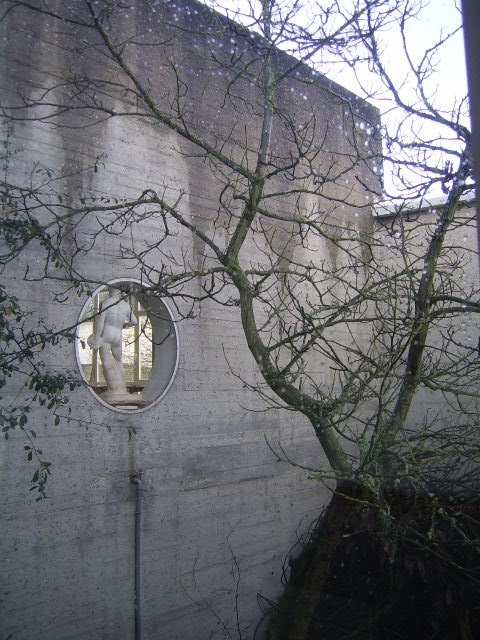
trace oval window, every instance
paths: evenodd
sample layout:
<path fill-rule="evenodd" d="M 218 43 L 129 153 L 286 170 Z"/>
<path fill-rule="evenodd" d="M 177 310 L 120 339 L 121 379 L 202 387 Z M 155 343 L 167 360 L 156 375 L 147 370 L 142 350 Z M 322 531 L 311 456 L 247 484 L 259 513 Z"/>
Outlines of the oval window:
<path fill-rule="evenodd" d="M 173 381 L 178 365 L 178 335 L 175 321 L 166 301 L 146 292 L 138 281 L 118 279 L 108 282 L 106 286 L 99 287 L 83 307 L 77 328 L 76 351 L 78 365 L 83 379 L 96 398 L 111 409 L 125 413 L 144 411 L 163 398 Z"/>

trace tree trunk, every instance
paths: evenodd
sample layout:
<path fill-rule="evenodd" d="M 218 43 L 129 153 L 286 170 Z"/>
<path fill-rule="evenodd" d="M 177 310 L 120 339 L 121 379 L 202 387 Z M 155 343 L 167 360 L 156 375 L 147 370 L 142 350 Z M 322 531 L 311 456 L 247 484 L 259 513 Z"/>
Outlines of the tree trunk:
<path fill-rule="evenodd" d="M 352 514 L 360 507 L 367 494 L 365 489 L 357 484 L 347 482 L 343 482 L 338 485 L 330 503 L 325 510 L 300 555 L 292 561 L 290 577 L 268 627 L 267 636 L 269 640 L 308 640 L 314 614 L 328 575 L 329 566 L 346 525 Z"/>

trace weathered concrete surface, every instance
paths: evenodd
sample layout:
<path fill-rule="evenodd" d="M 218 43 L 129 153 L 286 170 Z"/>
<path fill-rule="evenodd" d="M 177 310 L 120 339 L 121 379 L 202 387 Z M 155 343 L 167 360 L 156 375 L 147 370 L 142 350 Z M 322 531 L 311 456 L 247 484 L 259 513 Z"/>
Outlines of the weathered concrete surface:
<path fill-rule="evenodd" d="M 305 419 L 279 410 L 255 412 L 266 407 L 230 370 L 252 383 L 260 378 L 246 345 L 237 309 L 206 302 L 196 308 L 196 319 L 179 322 L 180 364 L 174 384 L 162 403 L 139 415 L 119 415 L 100 405 L 83 386 L 72 394 L 73 421 L 54 428 L 49 412 L 36 409 L 31 419 L 46 458 L 53 463 L 47 501 L 35 503 L 28 491 L 31 468 L 22 462 L 24 439 L 19 432 L 2 445 L 2 638 L 15 640 L 126 639 L 133 638 L 133 538 L 134 492 L 129 475 L 143 472 L 142 588 L 145 639 L 180 640 L 227 637 L 227 628 L 236 637 L 235 594 L 238 585 L 239 619 L 244 638 L 251 638 L 261 615 L 256 594 L 275 600 L 281 590 L 282 561 L 301 530 L 315 517 L 329 496 L 325 488 L 308 480 L 305 472 L 276 461 L 264 441 L 280 442 L 296 461 L 324 468 L 327 463 Z M 135 197 L 146 188 L 164 190 L 171 203 L 181 197 L 181 208 L 199 228 L 209 229 L 218 215 L 220 183 L 211 164 L 191 155 L 192 147 L 170 130 L 142 116 L 93 122 L 91 114 L 61 113 L 53 126 L 40 121 L 14 121 L 5 129 L 10 150 L 9 180 L 27 183 L 34 168 L 50 168 L 61 178 L 57 187 L 73 203 L 91 192 L 99 197 Z M 170 28 L 159 10 L 156 18 L 139 0 L 119 20 L 119 28 L 130 34 L 136 23 L 146 39 L 159 36 L 166 45 L 144 49 L 131 44 L 139 75 L 148 79 L 160 102 L 172 100 L 174 75 L 168 61 L 174 61 L 188 85 L 189 119 L 215 144 L 229 134 L 225 148 L 233 159 L 242 157 L 246 130 L 253 148 L 259 133 L 254 90 L 241 83 L 225 103 L 225 78 L 213 69 L 211 45 L 200 32 L 203 18 L 196 3 L 185 3 L 186 11 L 166 2 L 166 17 L 187 29 Z M 32 100 L 42 88 L 61 84 L 73 74 L 112 79 L 119 77 L 94 47 L 99 40 L 77 27 L 17 8 L 0 25 L 4 55 L 0 84 L 3 105 L 18 104 L 19 91 Z M 324 78 L 308 85 L 288 78 L 279 99 L 299 119 L 314 111 L 317 115 L 319 140 L 325 140 L 318 167 L 342 167 L 354 151 L 350 138 L 352 119 L 376 120 L 376 113 L 335 84 L 332 91 Z M 54 326 L 75 324 L 85 299 L 70 296 L 60 304 L 53 297 L 62 286 L 53 280 L 24 281 L 26 265 L 32 278 L 42 272 L 41 248 L 32 245 L 4 275 L 25 308 Z M 100 233 L 89 254 L 77 253 L 71 238 L 72 260 L 87 281 L 141 276 L 123 260 L 125 246 L 140 248 L 158 232 L 158 220 L 149 217 L 121 236 Z M 198 267 L 206 252 L 200 240 L 182 229 L 164 245 L 177 258 L 186 252 Z M 76 370 L 73 345 L 61 345 L 42 356 L 53 369 Z M 342 184 L 327 186 L 325 192 L 352 193 L 352 201 L 365 206 L 365 190 L 347 173 Z M 100 85 L 97 98 L 134 112 L 131 96 L 103 97 Z M 99 228 L 95 221 L 84 220 L 75 230 L 77 243 Z M 83 12 L 79 2 L 55 3 L 72 17 Z M 52 93 L 59 100 L 78 104 L 67 88 L 61 86 Z M 369 209 L 359 208 L 358 226 L 372 229 Z M 261 248 L 250 243 L 243 260 L 261 260 Z M 331 212 L 336 221 L 353 219 L 351 206 Z M 320 240 L 317 250 L 334 262 L 336 252 Z M 295 198 L 278 198 L 277 211 L 289 211 Z M 107 154 L 97 173 L 86 170 L 99 154 Z M 373 177 L 364 166 L 356 168 L 367 184 Z M 283 152 L 280 122 L 276 122 L 279 155 Z M 234 45 L 237 51 L 249 44 L 246 36 Z M 126 428 L 133 426 L 138 434 L 129 441 Z"/>

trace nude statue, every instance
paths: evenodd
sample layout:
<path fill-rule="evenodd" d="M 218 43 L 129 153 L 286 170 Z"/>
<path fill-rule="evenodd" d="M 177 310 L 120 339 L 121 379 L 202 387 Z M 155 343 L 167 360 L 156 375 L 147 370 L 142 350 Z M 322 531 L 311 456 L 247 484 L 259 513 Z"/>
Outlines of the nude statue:
<path fill-rule="evenodd" d="M 128 400 L 129 394 L 126 386 L 122 358 L 122 330 L 126 323 L 131 323 L 133 313 L 129 303 L 122 296 L 122 292 L 114 287 L 108 287 L 109 297 L 102 303 L 101 312 L 96 321 L 94 334 L 90 335 L 87 342 L 91 349 L 98 349 L 103 367 L 104 374 L 108 389 L 101 397 L 112 403 Z"/>

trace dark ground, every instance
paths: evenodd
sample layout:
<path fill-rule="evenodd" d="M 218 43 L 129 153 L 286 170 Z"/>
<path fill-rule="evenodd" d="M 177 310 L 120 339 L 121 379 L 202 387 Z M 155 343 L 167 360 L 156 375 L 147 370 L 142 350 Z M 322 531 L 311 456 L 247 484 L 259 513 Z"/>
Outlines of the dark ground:
<path fill-rule="evenodd" d="M 326 590 L 318 605 L 310 640 L 480 640 L 480 501 L 469 499 L 390 495 L 385 504 L 390 511 L 390 517 L 381 517 L 378 510 L 365 508 L 354 515 L 339 545 L 331 568 Z"/>

